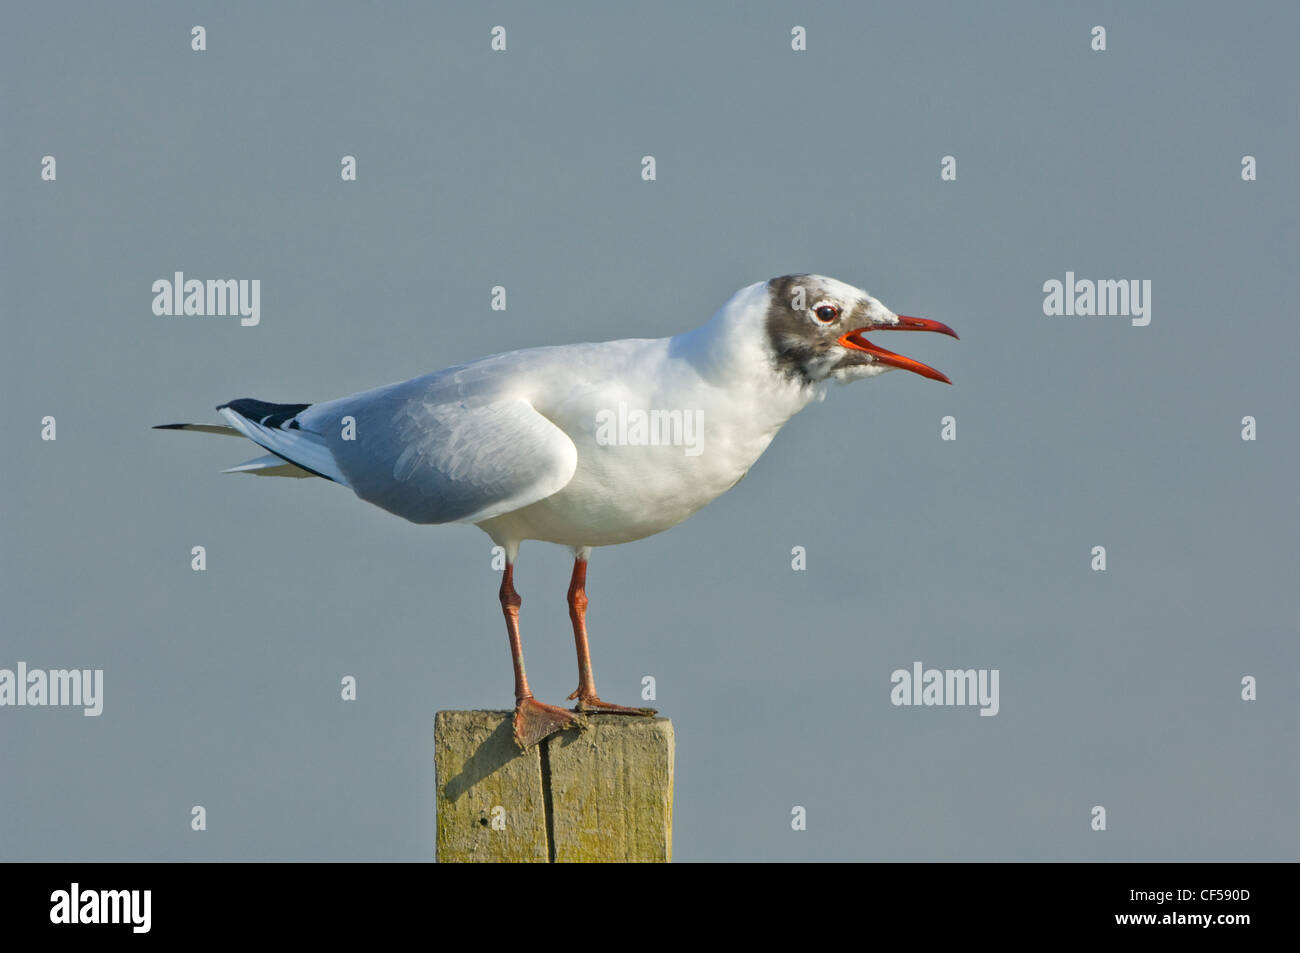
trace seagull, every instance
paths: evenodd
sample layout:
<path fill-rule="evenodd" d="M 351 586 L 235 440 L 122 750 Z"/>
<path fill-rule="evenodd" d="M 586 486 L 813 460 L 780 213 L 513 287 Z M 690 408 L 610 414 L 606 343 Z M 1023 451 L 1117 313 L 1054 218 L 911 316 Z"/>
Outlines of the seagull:
<path fill-rule="evenodd" d="M 168 424 L 157 428 L 245 436 L 269 453 L 226 471 L 264 476 L 325 478 L 348 488 L 363 500 L 417 524 L 468 523 L 481 528 L 506 555 L 499 593 L 514 668 L 513 738 L 525 750 L 556 731 L 584 726 L 586 712 L 652 716 L 656 711 L 604 702 L 596 692 L 586 625 L 588 561 L 593 548 L 629 542 L 670 529 L 740 482 L 790 417 L 824 395 L 830 386 L 899 369 L 951 384 L 942 372 L 870 342 L 865 334 L 886 331 L 930 331 L 957 337 L 951 328 L 937 321 L 896 314 L 861 289 L 820 275 L 796 274 L 755 283 L 738 291 L 702 326 L 675 336 L 541 347 L 506 352 L 338 399 L 312 404 L 282 404 L 242 397 L 216 407 L 228 425 Z M 567 596 L 579 667 L 574 710 L 535 700 L 526 676 L 519 626 L 520 597 L 514 586 L 514 565 L 524 539 L 569 546 L 575 558 Z"/>

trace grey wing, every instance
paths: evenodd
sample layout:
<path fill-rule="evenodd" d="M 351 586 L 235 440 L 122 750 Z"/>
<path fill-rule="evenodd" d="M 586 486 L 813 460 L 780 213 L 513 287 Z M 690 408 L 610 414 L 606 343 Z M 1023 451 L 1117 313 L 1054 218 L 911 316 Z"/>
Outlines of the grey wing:
<path fill-rule="evenodd" d="M 312 407 L 298 417 L 300 427 L 325 444 L 346 482 L 359 497 L 416 523 L 479 522 L 542 500 L 563 488 L 575 473 L 578 451 L 569 437 L 523 398 L 502 393 L 503 373 L 509 369 L 492 359 Z"/>

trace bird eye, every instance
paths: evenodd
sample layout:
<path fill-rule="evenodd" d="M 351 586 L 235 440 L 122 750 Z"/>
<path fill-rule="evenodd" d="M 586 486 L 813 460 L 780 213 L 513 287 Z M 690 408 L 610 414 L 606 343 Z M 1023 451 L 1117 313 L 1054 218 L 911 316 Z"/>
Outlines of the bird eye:
<path fill-rule="evenodd" d="M 839 309 L 833 306 L 827 305 L 823 305 L 815 308 L 815 313 L 819 321 L 829 324 L 835 321 L 839 316 Z"/>

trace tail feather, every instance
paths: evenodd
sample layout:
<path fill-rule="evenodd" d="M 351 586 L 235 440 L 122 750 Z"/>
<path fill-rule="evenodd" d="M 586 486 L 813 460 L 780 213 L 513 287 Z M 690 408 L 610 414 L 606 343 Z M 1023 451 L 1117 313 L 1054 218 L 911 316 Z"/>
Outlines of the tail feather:
<path fill-rule="evenodd" d="M 220 405 L 217 409 L 228 422 L 255 443 L 288 462 L 313 474 L 347 486 L 348 482 L 339 469 L 328 446 L 320 435 L 302 428 L 296 417 L 309 408 L 311 404 L 277 404 L 249 398 L 242 398 Z"/>
<path fill-rule="evenodd" d="M 240 431 L 232 427 L 223 425 L 208 425 L 188 423 L 179 423 L 164 425 L 156 425 L 152 429 L 193 431 L 211 433 L 240 437 L 244 436 Z"/>
<path fill-rule="evenodd" d="M 160 425 L 153 429 L 194 431 L 246 437 L 271 453 L 223 471 L 227 473 L 249 473 L 253 475 L 295 477 L 319 476 L 348 486 L 328 447 L 320 436 L 300 427 L 296 417 L 311 404 L 280 404 L 249 398 L 240 398 L 221 405 L 217 408 L 231 425 L 176 424 Z"/>
<path fill-rule="evenodd" d="M 268 454 L 240 465 L 222 470 L 221 473 L 246 473 L 259 476 L 271 476 L 301 478 L 310 478 L 316 475 L 273 454 Z"/>

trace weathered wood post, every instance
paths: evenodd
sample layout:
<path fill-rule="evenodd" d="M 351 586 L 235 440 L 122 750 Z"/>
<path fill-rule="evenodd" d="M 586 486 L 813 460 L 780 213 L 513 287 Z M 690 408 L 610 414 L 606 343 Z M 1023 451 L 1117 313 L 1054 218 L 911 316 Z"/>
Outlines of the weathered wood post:
<path fill-rule="evenodd" d="M 437 795 L 437 857 L 440 862 L 670 862 L 675 737 L 670 719 L 588 714 L 586 730 L 559 732 L 523 753 L 512 739 L 510 711 L 441 711 L 435 717 L 435 764 Z"/>

